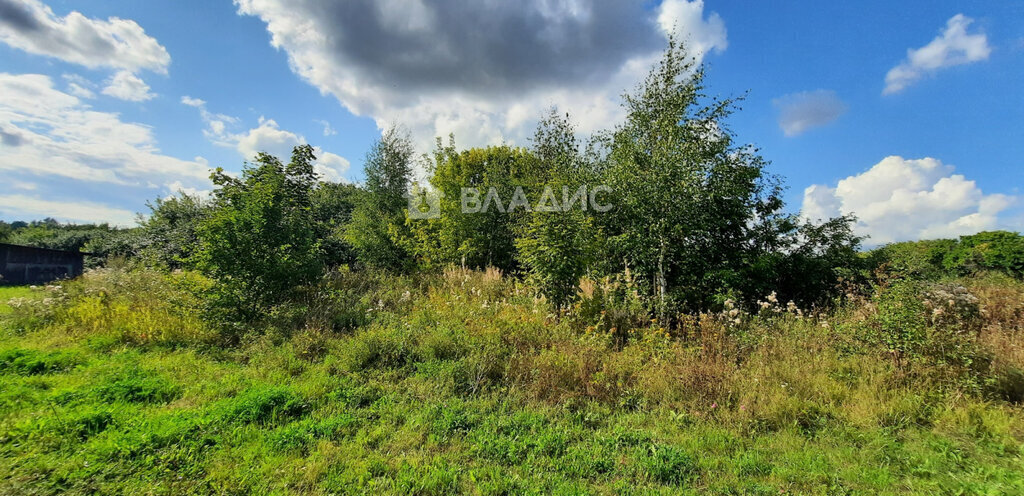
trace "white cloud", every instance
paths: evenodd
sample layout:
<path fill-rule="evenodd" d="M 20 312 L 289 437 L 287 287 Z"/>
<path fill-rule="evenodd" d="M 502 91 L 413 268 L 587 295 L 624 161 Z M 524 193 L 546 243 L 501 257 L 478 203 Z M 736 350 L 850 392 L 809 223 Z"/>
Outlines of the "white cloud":
<path fill-rule="evenodd" d="M 52 57 L 91 68 L 107 67 L 137 72 L 145 68 L 165 75 L 171 59 L 166 49 L 150 36 L 134 21 L 112 17 L 106 20 L 91 19 L 74 10 L 65 17 L 57 17 L 50 8 L 37 0 L 0 0 L 0 41 L 30 53 Z"/>
<path fill-rule="evenodd" d="M 95 98 L 95 93 L 89 89 L 72 82 L 73 83 L 68 83 L 68 91 L 73 95 L 80 97 L 80 98 L 91 99 Z"/>
<path fill-rule="evenodd" d="M 185 95 L 181 99 L 181 103 L 188 106 L 198 109 L 203 120 L 207 125 L 207 129 L 204 130 L 204 135 L 216 144 L 234 146 L 230 143 L 226 143 L 223 141 L 229 138 L 226 131 L 229 125 L 233 125 L 238 123 L 239 119 L 235 117 L 223 114 L 210 112 L 206 106 L 206 101 Z"/>
<path fill-rule="evenodd" d="M 107 81 L 106 85 L 102 91 L 103 94 L 128 101 L 138 102 L 152 99 L 156 96 L 149 92 L 150 88 L 141 78 L 126 70 L 118 71 L 118 72 Z"/>
<path fill-rule="evenodd" d="M 984 194 L 976 183 L 959 174 L 954 174 L 954 167 L 933 158 L 907 159 L 897 156 L 889 156 L 863 173 L 840 180 L 835 186 L 813 185 L 805 189 L 802 211 L 803 217 L 814 220 L 823 219 L 843 214 L 855 214 L 858 219 L 855 229 L 858 234 L 870 236 L 869 244 L 879 244 L 907 240 L 957 236 L 1002 227 L 1004 223 L 1000 215 L 1016 201 L 1016 197 L 1000 194 Z"/>
<path fill-rule="evenodd" d="M 78 97 L 88 99 L 92 99 L 96 97 L 94 90 L 97 86 L 87 79 L 77 74 L 66 74 L 62 74 L 62 78 L 67 82 L 67 92 Z"/>
<path fill-rule="evenodd" d="M 846 111 L 846 106 L 837 96 L 833 90 L 818 90 L 789 94 L 775 99 L 771 102 L 779 111 L 778 123 L 786 136 L 796 136 L 812 128 L 825 125 L 835 120 Z"/>
<path fill-rule="evenodd" d="M 209 172 L 206 164 L 200 161 L 186 161 L 162 154 L 157 147 L 151 128 L 143 124 L 123 122 L 118 114 L 96 111 L 74 95 L 57 90 L 49 76 L 32 74 L 17 75 L 0 73 L 0 131 L 17 136 L 17 146 L 0 146 L 0 177 L 9 172 L 39 176 L 61 177 L 76 180 L 150 189 L 158 189 L 177 180 L 192 186 L 207 185 Z"/>
<path fill-rule="evenodd" d="M 323 126 L 323 136 L 328 136 L 337 135 L 337 130 L 333 128 L 329 122 L 325 120 L 314 120 L 314 122 L 318 123 Z"/>
<path fill-rule="evenodd" d="M 715 13 L 705 14 L 703 1 L 665 0 L 652 11 L 641 2 L 611 2 L 531 0 L 523 2 L 373 2 L 369 0 L 327 3 L 312 0 L 235 0 L 240 14 L 257 16 L 267 24 L 273 46 L 286 51 L 293 71 L 325 94 L 332 94 L 349 112 L 374 118 L 381 129 L 398 122 L 409 128 L 420 147 L 430 146 L 434 137 L 454 133 L 461 144 L 478 145 L 503 142 L 524 143 L 540 113 L 554 104 L 571 113 L 584 133 L 607 127 L 622 116 L 618 95 L 636 85 L 664 49 L 666 33 L 675 28 L 699 60 L 706 52 L 723 50 L 727 46 L 725 25 Z M 459 12 L 459 22 L 446 22 L 442 12 Z"/>
<path fill-rule="evenodd" d="M 293 148 L 308 142 L 303 136 L 281 129 L 274 120 L 260 117 L 259 126 L 241 134 L 226 136 L 225 141 L 235 141 L 237 150 L 245 160 L 251 160 L 260 152 L 264 152 L 286 161 L 290 158 Z M 338 155 L 324 151 L 318 147 L 314 147 L 314 153 L 317 157 L 314 167 L 315 171 L 325 180 L 338 183 L 351 165 L 348 160 Z"/>
<path fill-rule="evenodd" d="M 100 203 L 48 200 L 21 194 L 5 195 L 0 193 L 0 217 L 19 219 L 29 219 L 51 217 L 63 222 L 96 223 L 104 222 L 120 226 L 132 226 L 136 224 L 136 213 L 129 210 L 111 207 Z"/>
<path fill-rule="evenodd" d="M 665 35 L 669 35 L 679 29 L 689 46 L 694 52 L 702 54 L 714 51 L 720 53 L 727 48 L 727 34 L 724 22 L 717 13 L 711 12 L 705 22 L 703 11 L 703 1 L 667 0 L 660 5 L 657 20 L 659 26 Z"/>
<path fill-rule="evenodd" d="M 209 111 L 204 100 L 183 95 L 181 103 L 198 109 L 202 118 L 207 125 L 204 135 L 217 145 L 234 148 L 244 160 L 253 160 L 259 152 L 265 152 L 284 161 L 288 161 L 295 146 L 310 143 L 303 136 L 280 128 L 276 121 L 260 117 L 257 127 L 238 133 L 233 133 L 228 130 L 228 126 L 236 126 L 239 122 L 238 118 Z M 314 153 L 317 158 L 313 168 L 326 181 L 341 182 L 351 163 L 343 157 L 323 150 L 319 146 L 314 146 Z"/>
<path fill-rule="evenodd" d="M 906 59 L 888 72 L 885 79 L 886 85 L 882 94 L 891 94 L 899 92 L 923 77 L 935 73 L 944 68 L 971 63 L 987 59 L 991 51 L 986 35 L 982 33 L 967 34 L 967 28 L 974 20 L 959 13 L 948 20 L 944 32 L 922 48 L 908 50 Z"/>
<path fill-rule="evenodd" d="M 195 108 L 201 108 L 199 109 L 205 108 L 206 102 L 201 99 L 191 97 L 186 95 L 181 98 L 181 103 Z"/>

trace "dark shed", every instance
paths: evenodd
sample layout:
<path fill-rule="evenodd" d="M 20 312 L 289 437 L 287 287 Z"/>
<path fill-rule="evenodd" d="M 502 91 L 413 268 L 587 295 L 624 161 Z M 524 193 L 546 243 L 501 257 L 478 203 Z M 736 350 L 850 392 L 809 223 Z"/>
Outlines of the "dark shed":
<path fill-rule="evenodd" d="M 0 243 L 0 285 L 44 284 L 55 280 L 76 277 L 83 273 L 83 258 L 85 253 L 15 245 Z"/>

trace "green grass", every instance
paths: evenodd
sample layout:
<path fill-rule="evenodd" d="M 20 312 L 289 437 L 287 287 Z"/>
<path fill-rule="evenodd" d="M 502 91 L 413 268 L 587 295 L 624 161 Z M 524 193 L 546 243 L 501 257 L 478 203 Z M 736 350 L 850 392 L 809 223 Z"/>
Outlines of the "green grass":
<path fill-rule="evenodd" d="M 97 310 L 81 295 L 40 329 L 2 331 L 0 351 L 0 494 L 268 494 L 272 493 L 357 494 L 780 494 L 924 493 L 929 494 L 1024 494 L 1024 411 L 1012 404 L 926 384 L 925 379 L 898 375 L 885 358 L 848 350 L 816 326 L 788 319 L 764 325 L 765 338 L 741 362 L 718 363 L 694 341 L 651 334 L 619 350 L 548 317 L 529 296 L 508 285 L 492 291 L 507 303 L 482 305 L 487 283 L 474 278 L 464 290 L 442 281 L 420 296 L 404 297 L 405 286 L 367 299 L 385 301 L 369 324 L 340 334 L 308 330 L 287 335 L 270 333 L 232 348 L 211 345 L 204 337 L 182 346 L 180 337 L 142 339 L 124 330 L 79 331 L 83 313 L 128 305 L 137 314 L 165 311 L 148 299 L 110 298 Z"/>
<path fill-rule="evenodd" d="M 0 286 L 0 315 L 6 314 L 10 314 L 12 310 L 8 303 L 12 298 L 28 298 L 38 294 L 39 292 L 30 288 L 29 286 Z"/>

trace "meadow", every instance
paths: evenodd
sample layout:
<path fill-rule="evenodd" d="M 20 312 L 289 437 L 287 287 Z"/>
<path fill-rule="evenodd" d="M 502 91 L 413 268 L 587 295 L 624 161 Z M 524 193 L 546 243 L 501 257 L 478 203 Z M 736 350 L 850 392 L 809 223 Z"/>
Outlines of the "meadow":
<path fill-rule="evenodd" d="M 852 289 L 829 310 L 801 309 L 766 294 L 756 308 L 740 309 L 728 301 L 720 312 L 681 316 L 668 329 L 630 303 L 629 281 L 583 281 L 572 309 L 558 312 L 532 286 L 496 271 L 447 270 L 440 274 L 404 276 L 334 270 L 312 291 L 234 343 L 202 319 L 202 291 L 210 282 L 197 273 L 108 268 L 90 271 L 78 280 L 43 288 L 3 288 L 0 315 L 0 494 L 590 494 L 1024 494 L 1024 376 L 1024 282 L 992 273 L 913 286 L 895 282 L 859 292 Z"/>

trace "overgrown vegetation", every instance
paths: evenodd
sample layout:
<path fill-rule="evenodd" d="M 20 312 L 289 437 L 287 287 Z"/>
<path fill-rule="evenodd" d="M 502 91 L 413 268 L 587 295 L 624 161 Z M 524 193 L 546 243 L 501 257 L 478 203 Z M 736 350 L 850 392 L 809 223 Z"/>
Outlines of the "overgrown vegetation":
<path fill-rule="evenodd" d="M 428 184 L 413 184 L 416 157 L 407 134 L 389 129 L 367 156 L 364 186 L 319 182 L 311 146 L 296 147 L 288 163 L 262 153 L 236 177 L 217 169 L 210 200 L 185 195 L 157 200 L 137 229 L 61 225 L 55 222 L 0 224 L 0 236 L 9 242 L 98 252 L 97 267 L 81 278 L 39 288 L 0 288 L 0 494 L 262 493 L 471 494 L 604 493 L 1024 493 L 1024 410 L 1024 238 L 1013 232 L 990 232 L 949 240 L 898 243 L 863 253 L 847 216 L 812 224 L 784 211 L 780 186 L 754 148 L 739 144 L 725 123 L 736 103 L 705 97 L 702 72 L 673 41 L 657 68 L 626 102 L 627 121 L 584 142 L 556 109 L 543 118 L 528 149 L 505 146 L 459 150 L 452 137 L 423 159 Z M 406 195 L 442 192 L 436 217 L 421 219 L 409 211 Z M 465 213 L 461 188 L 479 188 L 475 213 Z M 588 208 L 595 185 L 611 209 Z M 538 208 L 552 203 L 577 205 L 564 211 Z"/>
<path fill-rule="evenodd" d="M 1010 494 L 1022 491 L 1024 352 L 1021 347 L 1024 283 L 1006 276 L 988 275 L 933 284 L 891 285 L 828 312 L 813 313 L 765 295 L 756 314 L 736 308 L 679 319 L 680 325 L 666 328 L 629 303 L 629 281 L 586 281 L 576 304 L 562 317 L 527 284 L 499 273 L 449 269 L 442 274 L 395 277 L 366 272 L 334 272 L 322 280 L 322 304 L 305 308 L 292 323 L 225 348 L 217 328 L 201 323 L 202 306 L 189 306 L 191 286 L 202 285 L 199 275 L 115 270 L 94 271 L 57 289 L 40 288 L 14 302 L 0 338 L 0 492 L 7 494 L 295 492 L 392 494 L 507 493 L 824 493 L 893 492 Z"/>

